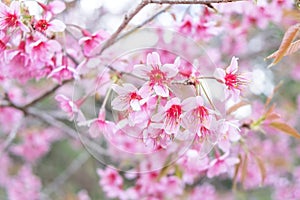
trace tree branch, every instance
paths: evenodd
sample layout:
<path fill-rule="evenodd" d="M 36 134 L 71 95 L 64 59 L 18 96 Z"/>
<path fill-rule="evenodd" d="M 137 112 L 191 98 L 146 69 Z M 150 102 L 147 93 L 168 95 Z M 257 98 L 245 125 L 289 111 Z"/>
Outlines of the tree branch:
<path fill-rule="evenodd" d="M 151 4 L 151 3 L 156 4 L 199 4 L 208 5 L 212 3 L 224 3 L 240 1 L 246 1 L 244 0 L 148 0 L 148 3 Z"/>
<path fill-rule="evenodd" d="M 103 51 L 114 43 L 115 40 L 122 31 L 134 17 L 135 16 L 148 4 L 148 2 L 144 0 L 139 4 L 138 4 L 136 8 L 130 13 L 125 15 L 125 16 L 122 22 L 118 28 L 111 36 L 106 42 L 101 49 L 99 54 L 102 54 Z"/>

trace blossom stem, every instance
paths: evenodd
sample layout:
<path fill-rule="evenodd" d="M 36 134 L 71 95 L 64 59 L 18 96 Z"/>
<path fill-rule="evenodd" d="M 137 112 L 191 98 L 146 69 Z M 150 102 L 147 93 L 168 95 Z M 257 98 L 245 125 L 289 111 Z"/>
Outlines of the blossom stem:
<path fill-rule="evenodd" d="M 102 104 L 100 110 L 103 109 L 105 109 L 105 107 L 109 97 L 112 90 L 112 87 L 110 87 L 107 92 L 104 99 Z"/>
<path fill-rule="evenodd" d="M 199 82 L 200 87 L 202 88 L 203 92 L 210 104 L 215 111 L 216 109 L 216 108 L 209 96 L 207 92 L 201 82 Z"/>

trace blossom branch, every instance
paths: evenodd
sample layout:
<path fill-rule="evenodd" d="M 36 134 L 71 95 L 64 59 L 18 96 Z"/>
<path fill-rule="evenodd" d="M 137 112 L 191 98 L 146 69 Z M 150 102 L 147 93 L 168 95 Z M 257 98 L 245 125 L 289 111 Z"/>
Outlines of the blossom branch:
<path fill-rule="evenodd" d="M 83 164 L 87 162 L 87 161 L 90 157 L 90 155 L 88 152 L 84 151 L 75 159 L 72 162 L 65 171 L 64 171 L 58 176 L 54 179 L 55 180 L 48 185 L 47 185 L 43 191 L 44 193 L 49 194 L 54 193 L 52 192 L 57 192 L 61 186 L 62 185 L 66 182 L 69 177 L 81 168 Z"/>

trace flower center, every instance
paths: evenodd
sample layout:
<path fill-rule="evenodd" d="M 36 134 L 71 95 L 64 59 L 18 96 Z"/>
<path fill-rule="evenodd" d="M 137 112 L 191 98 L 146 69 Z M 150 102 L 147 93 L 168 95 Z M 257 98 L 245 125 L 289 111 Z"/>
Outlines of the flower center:
<path fill-rule="evenodd" d="M 35 29 L 39 31 L 43 31 L 47 30 L 47 29 L 49 25 L 47 21 L 43 19 L 42 19 L 38 21 L 35 26 Z"/>
<path fill-rule="evenodd" d="M 179 105 L 172 105 L 167 112 L 167 118 L 174 119 L 178 119 L 180 116 L 182 112 L 181 106 Z"/>
<path fill-rule="evenodd" d="M 199 106 L 199 107 L 194 110 L 196 111 L 194 111 L 197 117 L 200 118 L 201 123 L 209 114 L 209 113 L 206 107 L 202 106 Z"/>
<path fill-rule="evenodd" d="M 131 94 L 130 92 L 130 99 L 133 100 L 135 99 L 140 100 L 142 99 L 140 95 L 139 96 L 136 92 L 132 92 Z"/>
<path fill-rule="evenodd" d="M 234 74 L 233 74 L 229 73 L 231 74 L 226 74 L 225 79 L 225 83 L 228 88 L 236 88 L 238 83 L 237 76 Z"/>
<path fill-rule="evenodd" d="M 161 70 L 157 69 L 153 69 L 150 73 L 150 78 L 151 82 L 155 83 L 159 83 L 159 84 L 163 82 L 165 79 L 165 75 Z"/>
<path fill-rule="evenodd" d="M 18 17 L 14 14 L 9 14 L 11 13 L 7 14 L 7 16 L 5 20 L 8 25 L 8 26 L 12 26 L 13 27 L 17 25 L 17 23 Z"/>

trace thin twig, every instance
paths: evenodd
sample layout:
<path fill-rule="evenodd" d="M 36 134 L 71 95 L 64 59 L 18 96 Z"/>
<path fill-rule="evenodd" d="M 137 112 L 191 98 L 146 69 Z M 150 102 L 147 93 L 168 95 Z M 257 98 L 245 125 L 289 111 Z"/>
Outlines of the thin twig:
<path fill-rule="evenodd" d="M 122 22 L 118 28 L 111 36 L 106 42 L 101 49 L 99 54 L 102 54 L 103 51 L 114 43 L 115 40 L 118 36 L 128 24 L 134 17 L 135 16 L 149 3 L 147 1 L 143 0 L 142 2 L 138 4 L 136 8 L 130 13 L 125 15 L 125 16 Z"/>
<path fill-rule="evenodd" d="M 53 93 L 63 85 L 72 81 L 72 79 L 68 80 L 63 81 L 61 85 L 58 84 L 49 90 L 45 92 L 45 93 L 40 96 L 36 98 L 30 102 L 23 106 L 21 106 L 22 109 L 26 109 L 32 106 L 40 101 L 44 99 Z"/>
<path fill-rule="evenodd" d="M 0 158 L 2 155 L 5 151 L 11 144 L 15 138 L 17 134 L 17 133 L 20 128 L 22 124 L 22 118 L 20 121 L 19 120 L 15 126 L 14 126 L 6 140 L 5 140 L 3 144 L 2 151 L 0 153 Z"/>
<path fill-rule="evenodd" d="M 58 128 L 63 131 L 70 137 L 74 139 L 78 140 L 79 136 L 83 139 L 84 139 L 85 143 L 84 144 L 89 147 L 96 151 L 101 155 L 108 155 L 108 151 L 107 153 L 106 150 L 102 148 L 97 144 L 93 141 L 83 134 L 77 132 L 73 129 L 67 125 L 60 121 L 56 119 L 52 116 L 48 114 L 37 109 L 32 108 L 28 110 L 28 114 L 32 116 L 37 118 L 47 124 Z"/>
<path fill-rule="evenodd" d="M 165 12 L 172 7 L 170 6 L 172 5 L 169 5 L 167 6 L 156 13 L 150 17 L 140 24 L 136 26 L 130 30 L 119 36 L 114 42 L 115 43 L 125 37 L 131 34 L 137 30 L 138 29 L 142 27 L 150 22 L 156 18 L 156 17 Z"/>

